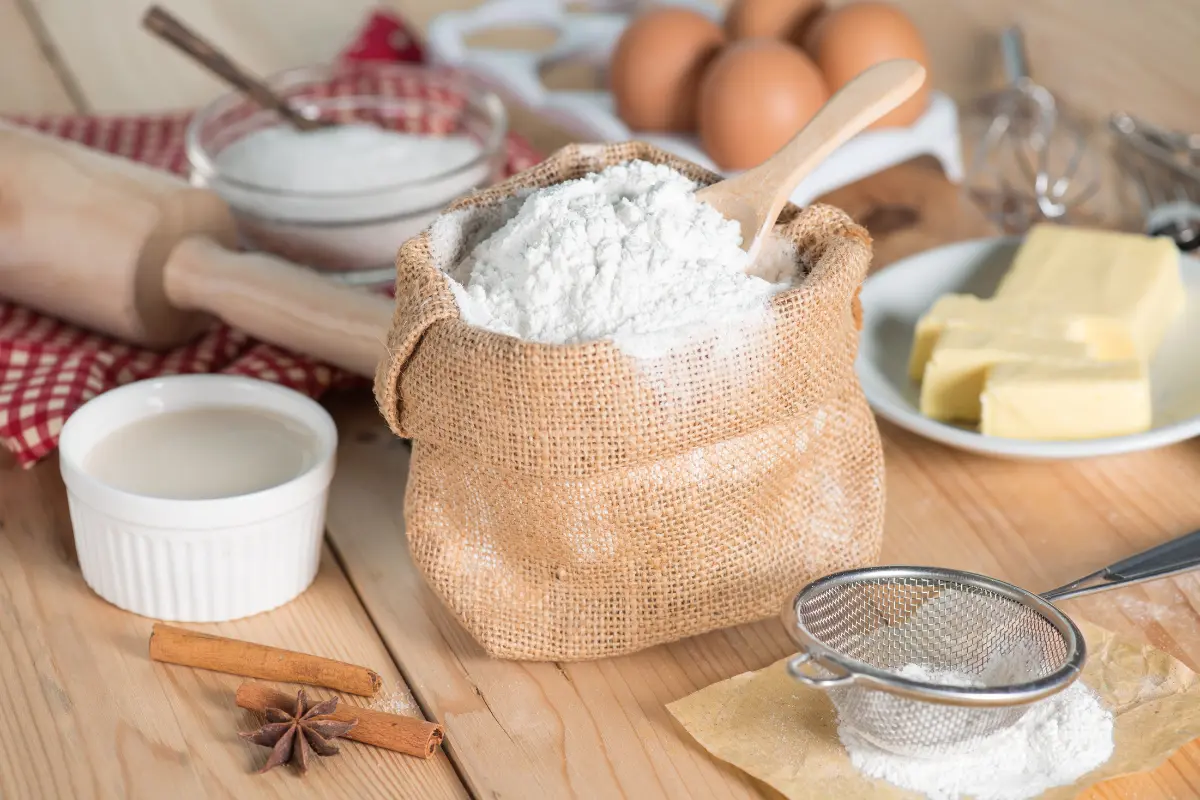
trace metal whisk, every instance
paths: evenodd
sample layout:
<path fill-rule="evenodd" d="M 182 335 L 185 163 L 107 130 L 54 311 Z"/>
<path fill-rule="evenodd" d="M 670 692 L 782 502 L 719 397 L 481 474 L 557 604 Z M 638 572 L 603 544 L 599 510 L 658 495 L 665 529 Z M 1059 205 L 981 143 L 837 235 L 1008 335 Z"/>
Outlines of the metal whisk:
<path fill-rule="evenodd" d="M 1110 116 L 1109 127 L 1117 139 L 1116 155 L 1123 171 L 1132 181 L 1137 191 L 1144 219 L 1144 230 L 1148 235 L 1169 235 L 1182 251 L 1200 249 L 1200 135 L 1165 130 L 1125 113 L 1117 113 Z"/>
<path fill-rule="evenodd" d="M 1100 170 L 1088 146 L 1088 129 L 1065 110 L 1050 91 L 1033 81 L 1028 70 L 1023 38 L 1019 29 L 1013 26 L 1002 33 L 1000 42 L 1008 88 L 982 99 L 978 105 L 984 117 L 990 119 L 969 166 L 966 179 L 969 194 L 998 226 L 1009 232 L 1022 232 L 1038 220 L 1074 221 L 1100 187 Z"/>
<path fill-rule="evenodd" d="M 784 621 L 801 651 L 787 663 L 789 671 L 800 682 L 826 690 L 844 725 L 879 748 L 903 755 L 918 756 L 970 750 L 986 738 L 1018 722 L 1034 702 L 1066 689 L 1079 676 L 1087 655 L 1081 631 L 1051 601 L 1160 578 L 1200 566 L 1200 530 L 1039 595 L 993 578 L 956 570 L 914 567 L 881 567 L 840 572 L 807 585 L 784 610 Z"/>

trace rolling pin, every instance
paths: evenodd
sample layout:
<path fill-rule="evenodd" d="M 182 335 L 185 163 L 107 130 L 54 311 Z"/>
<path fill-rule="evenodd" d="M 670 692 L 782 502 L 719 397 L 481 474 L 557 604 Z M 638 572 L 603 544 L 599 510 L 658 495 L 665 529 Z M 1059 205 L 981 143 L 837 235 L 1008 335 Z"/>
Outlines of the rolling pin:
<path fill-rule="evenodd" d="M 312 271 L 265 254 L 236 252 L 236 226 L 229 208 L 216 194 L 131 161 L 0 122 L 0 296 L 127 342 L 159 350 L 184 344 L 210 324 L 213 316 L 259 339 L 299 352 L 369 378 L 383 355 L 394 304 L 389 298 L 337 284 Z"/>

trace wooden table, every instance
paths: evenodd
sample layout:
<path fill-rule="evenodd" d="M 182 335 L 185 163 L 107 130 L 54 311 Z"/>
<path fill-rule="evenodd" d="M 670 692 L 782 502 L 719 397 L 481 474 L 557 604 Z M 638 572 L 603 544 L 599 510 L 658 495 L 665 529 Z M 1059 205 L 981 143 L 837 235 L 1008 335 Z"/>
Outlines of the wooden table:
<path fill-rule="evenodd" d="M 497 662 L 486 657 L 424 586 L 411 565 L 404 541 L 403 498 L 408 452 L 384 427 L 365 392 L 330 399 L 342 440 L 328 516 L 328 545 L 317 582 L 303 596 L 278 611 L 203 629 L 365 664 L 382 673 L 396 702 L 446 724 L 446 751 L 427 762 L 350 744 L 336 762 L 321 762 L 303 781 L 287 770 L 254 776 L 266 752 L 235 737 L 252 720 L 231 705 L 237 678 L 151 663 L 145 652 L 151 622 L 111 607 L 86 589 L 74 558 L 63 488 L 54 457 L 28 471 L 0 468 L 0 798 L 435 797 L 547 798 L 770 797 L 771 790 L 705 754 L 671 719 L 664 705 L 712 682 L 769 664 L 791 651 L 783 629 L 774 620 L 725 630 L 614 660 L 570 664 Z M 1149 453 L 1068 464 L 1023 464 L 979 458 L 945 448 L 884 425 L 888 504 L 884 560 L 943 565 L 987 572 L 1037 590 L 1045 588 L 1200 525 L 1200 440 Z M 76 4 L 0 0 L 0 112 L 60 111 L 93 106 L 88 94 L 127 80 L 130 65 L 115 59 L 72 81 L 45 38 L 50 27 L 58 42 L 114 35 L 96 9 L 139 5 L 131 2 L 91 3 L 74 18 Z M 917 164 L 891 170 L 831 197 L 873 230 L 878 264 L 945 241 L 981 235 L 988 229 L 929 166 Z M 1200 664 L 1200 578 L 1186 577 L 1070 603 L 1070 612 L 1153 643 L 1195 665 Z M 1088 798 L 1179 798 L 1200 796 L 1200 747 L 1193 743 L 1153 773 L 1113 781 L 1087 794 Z M 294 4 L 317 16 L 336 6 L 309 0 Z M 543 145 L 562 136 L 541 127 L 531 131 Z M 213 1 L 213 14 L 234 6 Z"/>

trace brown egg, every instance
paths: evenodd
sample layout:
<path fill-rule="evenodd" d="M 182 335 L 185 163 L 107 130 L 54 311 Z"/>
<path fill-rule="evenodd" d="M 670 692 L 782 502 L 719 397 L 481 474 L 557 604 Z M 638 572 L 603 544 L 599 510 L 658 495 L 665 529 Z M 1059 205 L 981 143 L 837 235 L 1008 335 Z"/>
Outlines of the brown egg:
<path fill-rule="evenodd" d="M 755 166 L 773 154 L 805 125 L 828 98 L 828 91 L 816 66 L 803 52 L 790 44 L 768 39 L 753 39 L 735 43 L 726 48 L 711 65 L 700 88 L 699 109 L 699 134 L 704 151 L 723 169 L 741 169 Z"/>
<path fill-rule="evenodd" d="M 727 10 L 724 25 L 727 35 L 733 40 L 757 38 L 773 38 L 800 44 L 808 28 L 824 8 L 823 0 L 734 0 Z"/>
<path fill-rule="evenodd" d="M 724 32 L 713 20 L 697 12 L 686 9 L 663 7 L 639 15 L 624 30 L 611 56 L 609 71 L 609 83 L 618 116 L 635 131 L 691 132 L 695 130 L 698 88 L 705 70 L 725 42 Z"/>
<path fill-rule="evenodd" d="M 853 2 L 823 15 L 807 36 L 806 45 L 824 76 L 832 93 L 872 65 L 889 59 L 904 58 L 913 59 L 929 69 L 927 48 L 916 26 L 901 10 L 888 2 Z M 911 98 L 869 127 L 874 128 L 905 126 L 913 123 L 925 110 L 928 103 L 929 79 Z"/>

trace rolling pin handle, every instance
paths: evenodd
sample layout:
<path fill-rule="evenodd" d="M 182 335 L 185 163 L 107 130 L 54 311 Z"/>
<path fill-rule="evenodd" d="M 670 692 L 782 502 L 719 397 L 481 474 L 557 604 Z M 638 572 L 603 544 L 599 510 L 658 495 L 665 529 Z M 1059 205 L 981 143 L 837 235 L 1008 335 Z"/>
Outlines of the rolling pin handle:
<path fill-rule="evenodd" d="M 263 253 L 234 253 L 205 237 L 187 237 L 179 242 L 168 257 L 163 279 L 167 299 L 177 308 L 208 312 L 256 338 L 310 356 L 363 377 L 374 378 L 376 366 L 386 353 L 385 343 L 394 310 L 393 300 L 381 294 L 338 284 L 315 272 Z"/>

